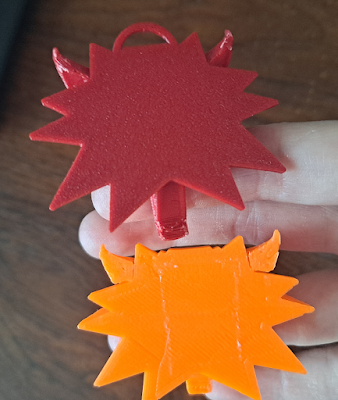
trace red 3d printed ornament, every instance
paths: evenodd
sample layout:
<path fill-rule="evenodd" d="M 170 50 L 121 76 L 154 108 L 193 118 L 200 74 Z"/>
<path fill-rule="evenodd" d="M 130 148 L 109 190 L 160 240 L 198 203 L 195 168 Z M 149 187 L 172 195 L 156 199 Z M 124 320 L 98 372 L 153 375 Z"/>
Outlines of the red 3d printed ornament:
<path fill-rule="evenodd" d="M 106 185 L 111 186 L 110 217 L 110 229 L 114 230 L 151 196 L 155 219 L 160 236 L 165 239 L 176 239 L 187 234 L 185 198 L 185 185 L 240 209 L 245 208 L 232 176 L 230 167 L 249 168 L 283 173 L 285 169 L 274 156 L 261 145 L 241 124 L 243 120 L 277 104 L 276 100 L 242 92 L 258 76 L 255 72 L 226 68 L 230 60 L 233 40 L 230 32 L 226 31 L 223 40 L 206 55 L 203 51 L 196 32 L 179 44 L 171 34 L 160 26 L 150 23 L 141 23 L 130 26 L 117 37 L 112 52 L 93 43 L 90 47 L 90 69 L 86 68 L 67 59 L 54 50 L 53 59 L 67 89 L 43 100 L 44 105 L 62 114 L 62 118 L 32 133 L 30 139 L 76 145 L 81 147 L 76 159 L 50 205 L 52 210 Z M 132 34 L 147 31 L 160 36 L 167 42 L 163 44 L 122 48 L 125 40 Z"/>

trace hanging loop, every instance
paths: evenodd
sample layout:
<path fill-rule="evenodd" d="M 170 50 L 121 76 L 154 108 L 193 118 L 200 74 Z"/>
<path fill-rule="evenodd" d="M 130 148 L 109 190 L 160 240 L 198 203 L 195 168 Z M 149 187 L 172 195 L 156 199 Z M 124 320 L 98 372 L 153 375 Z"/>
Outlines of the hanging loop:
<path fill-rule="evenodd" d="M 127 38 L 136 33 L 144 32 L 148 32 L 153 33 L 162 38 L 170 45 L 177 44 L 176 40 L 172 34 L 164 28 L 154 23 L 136 23 L 123 30 L 118 36 L 115 41 L 113 48 L 113 52 L 117 52 L 122 50 L 123 45 Z"/>

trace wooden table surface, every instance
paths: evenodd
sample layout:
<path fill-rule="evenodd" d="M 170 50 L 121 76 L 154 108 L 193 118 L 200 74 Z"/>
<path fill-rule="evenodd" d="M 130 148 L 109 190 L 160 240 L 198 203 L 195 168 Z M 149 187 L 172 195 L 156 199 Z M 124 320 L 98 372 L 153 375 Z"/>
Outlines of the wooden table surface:
<path fill-rule="evenodd" d="M 77 149 L 71 146 L 32 142 L 27 138 L 31 132 L 60 116 L 41 106 L 40 99 L 64 88 L 52 64 L 51 49 L 56 45 L 67 57 L 88 66 L 88 45 L 91 41 L 110 49 L 120 30 L 135 22 L 151 21 L 164 25 L 180 42 L 196 30 L 206 51 L 212 48 L 222 37 L 224 29 L 230 29 L 235 37 L 232 67 L 258 71 L 259 77 L 250 88 L 251 92 L 279 99 L 280 105 L 257 116 L 252 123 L 338 119 L 338 3 L 333 0 L 64 0 L 37 0 L 31 4 L 26 14 L 1 94 L 0 145 L 0 268 L 0 400 L 71 400 L 140 399 L 142 377 L 138 376 L 100 389 L 91 386 L 109 354 L 106 337 L 76 330 L 77 323 L 97 308 L 86 299 L 88 294 L 109 284 L 99 262 L 85 254 L 78 243 L 77 230 L 82 217 L 92 209 L 89 197 L 76 201 L 53 213 L 48 210 L 49 203 L 75 157 Z M 282 252 L 277 271 L 295 275 L 302 271 L 337 266 L 338 258 L 332 255 Z M 167 399 L 188 399 L 184 386 L 167 395 Z M 153 42 L 149 36 L 129 42 Z"/>

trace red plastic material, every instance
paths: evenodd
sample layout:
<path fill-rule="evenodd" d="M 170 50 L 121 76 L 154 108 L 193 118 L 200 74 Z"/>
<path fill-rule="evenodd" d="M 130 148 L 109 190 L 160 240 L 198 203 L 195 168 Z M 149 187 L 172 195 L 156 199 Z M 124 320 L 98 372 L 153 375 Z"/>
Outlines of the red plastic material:
<path fill-rule="evenodd" d="M 62 56 L 59 52 L 57 48 L 53 48 L 53 60 L 58 73 L 67 88 L 72 88 L 89 81 L 89 69 Z"/>
<path fill-rule="evenodd" d="M 245 208 L 232 176 L 230 167 L 252 168 L 282 173 L 286 169 L 240 124 L 244 119 L 277 104 L 276 100 L 242 92 L 258 75 L 254 72 L 219 67 L 227 65 L 231 54 L 232 36 L 228 33 L 223 41 L 206 56 L 195 32 L 179 45 L 169 32 L 154 24 L 137 24 L 120 33 L 112 52 L 92 43 L 90 50 L 90 73 L 77 64 L 70 62 L 70 67 L 58 69 L 68 89 L 42 100 L 44 105 L 64 115 L 64 117 L 32 133 L 31 139 L 76 145 L 82 148 L 49 207 L 53 210 L 105 185 L 111 185 L 110 227 L 112 231 L 149 198 L 170 182 L 192 188 L 229 204 L 239 209 Z M 125 40 L 132 32 L 151 31 L 166 39 L 167 44 L 121 48 Z M 174 200 L 166 200 L 165 204 L 175 204 L 179 201 L 184 201 L 183 196 L 174 197 L 182 191 L 176 189 L 170 193 Z M 172 217 L 173 226 L 181 226 L 186 213 Z M 164 224 L 159 218 L 158 223 L 163 232 L 170 232 L 170 239 L 174 230 L 162 229 Z M 157 216 L 171 214 L 167 212 L 154 212 Z M 175 209 L 181 212 L 185 207 L 179 206 Z M 179 229 L 180 234 L 185 234 L 185 229 Z M 162 208 L 162 203 L 157 201 L 157 206 Z M 53 59 L 59 59 L 56 52 Z"/>
<path fill-rule="evenodd" d="M 224 67 L 228 67 L 231 59 L 232 53 L 233 37 L 230 31 L 226 30 L 222 41 L 206 54 L 206 58 L 210 65 L 215 66 Z"/>
<path fill-rule="evenodd" d="M 296 357 L 271 328 L 276 325 L 314 311 L 313 307 L 284 294 L 298 283 L 297 279 L 263 272 L 274 268 L 278 253 L 280 236 L 277 230 L 269 242 L 246 251 L 242 237 L 238 237 L 222 248 L 205 247 L 185 249 L 171 249 L 157 253 L 150 250 L 140 244 L 136 246 L 135 259 L 115 256 L 102 247 L 100 257 L 108 274 L 115 285 L 92 293 L 88 298 L 102 308 L 79 324 L 80 329 L 122 337 L 120 342 L 95 381 L 95 386 L 102 386 L 144 372 L 143 400 L 157 400 L 185 381 L 190 394 L 206 393 L 211 391 L 211 379 L 216 380 L 256 400 L 261 398 L 254 371 L 255 365 L 293 372 L 307 373 Z"/>
<path fill-rule="evenodd" d="M 151 201 L 155 222 L 159 236 L 165 240 L 175 240 L 188 234 L 188 229 L 186 219 L 186 215 L 185 186 L 173 182 L 169 182 L 155 194 L 151 196 Z"/>
<path fill-rule="evenodd" d="M 123 30 L 116 39 L 113 48 L 113 52 L 117 52 L 121 50 L 123 45 L 127 38 L 136 33 L 149 32 L 153 33 L 159 36 L 165 40 L 169 44 L 173 44 L 177 45 L 177 41 L 172 34 L 162 27 L 154 23 L 136 23 Z"/>

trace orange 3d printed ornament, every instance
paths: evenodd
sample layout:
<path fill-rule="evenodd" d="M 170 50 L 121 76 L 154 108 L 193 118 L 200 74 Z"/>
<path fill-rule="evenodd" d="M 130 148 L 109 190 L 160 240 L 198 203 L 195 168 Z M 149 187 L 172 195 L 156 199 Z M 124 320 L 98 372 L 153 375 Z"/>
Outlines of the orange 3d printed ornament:
<path fill-rule="evenodd" d="M 104 266 L 113 283 L 119 284 L 92 293 L 88 299 L 103 307 L 78 325 L 80 329 L 121 337 L 121 340 L 96 380 L 94 385 L 101 386 L 140 373 L 144 373 L 143 400 L 157 400 L 185 381 L 189 394 L 210 393 L 212 378 L 256 400 L 261 398 L 254 371 L 255 365 L 301 373 L 305 373 L 303 366 L 273 330 L 273 326 L 313 311 L 312 307 L 285 294 L 299 282 L 294 278 L 270 274 L 276 263 L 280 241 L 280 234 L 276 230 L 271 240 L 259 246 L 246 250 L 242 237 L 238 237 L 222 248 L 205 247 L 185 249 L 171 249 L 157 253 L 141 245 L 136 245 L 135 259 L 115 256 L 102 247 L 101 258 Z"/>
<path fill-rule="evenodd" d="M 57 69 L 67 89 L 43 100 L 44 105 L 65 116 L 32 133 L 30 139 L 76 145 L 81 147 L 76 159 L 50 206 L 52 210 L 106 185 L 111 186 L 110 215 L 110 229 L 114 230 L 151 196 L 157 230 L 163 239 L 176 239 L 187 234 L 185 199 L 185 185 L 241 209 L 245 208 L 229 167 L 251 168 L 282 173 L 285 169 L 276 158 L 263 147 L 241 124 L 243 120 L 277 104 L 276 100 L 242 92 L 258 75 L 254 72 L 227 68 L 231 57 L 233 38 L 227 30 L 223 40 L 206 55 L 195 32 L 179 45 L 169 32 L 156 24 L 142 23 L 130 26 L 117 37 L 112 52 L 93 43 L 90 48 L 90 65 L 89 69 L 66 59 L 55 48 L 53 58 Z M 167 43 L 157 45 L 122 47 L 126 39 L 132 34 L 145 31 L 152 32 L 162 37 Z"/>

